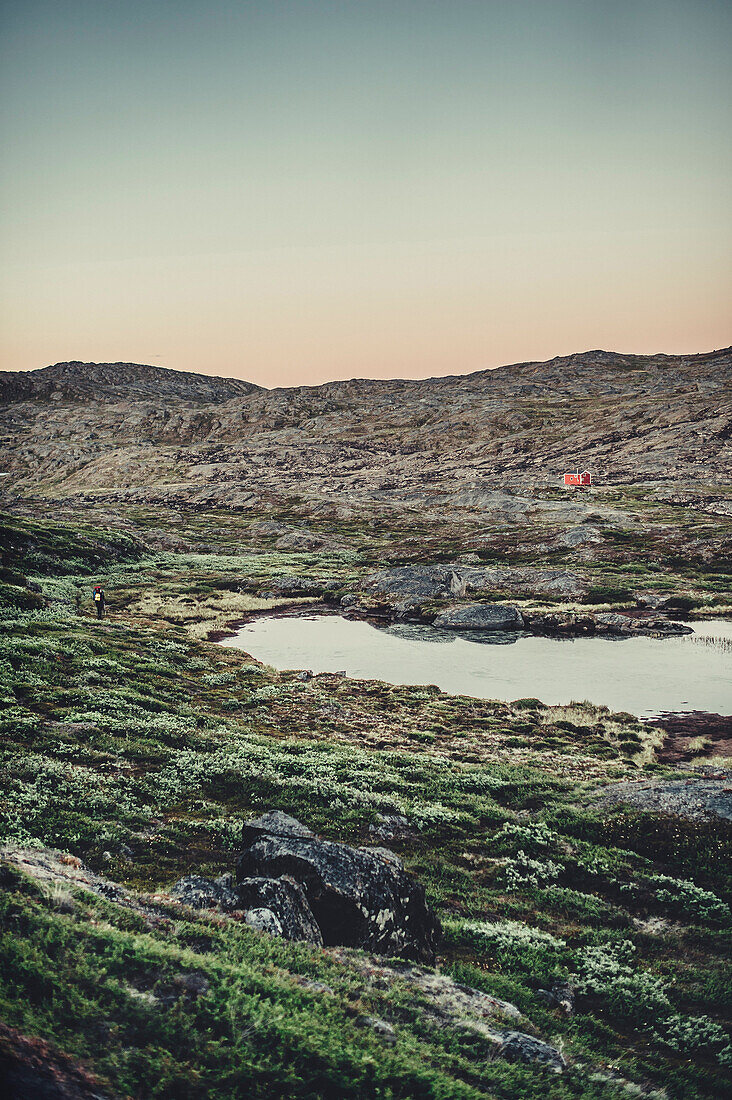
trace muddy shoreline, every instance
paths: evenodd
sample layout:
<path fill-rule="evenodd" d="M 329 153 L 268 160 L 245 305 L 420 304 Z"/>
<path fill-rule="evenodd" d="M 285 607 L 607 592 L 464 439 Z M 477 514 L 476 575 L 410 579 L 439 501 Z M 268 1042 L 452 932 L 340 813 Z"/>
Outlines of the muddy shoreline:
<path fill-rule="evenodd" d="M 647 719 L 640 719 L 647 725 L 662 729 L 667 734 L 657 754 L 659 762 L 674 765 L 688 763 L 703 757 L 721 757 L 732 758 L 732 716 L 695 710 L 687 712 L 669 712 Z"/>

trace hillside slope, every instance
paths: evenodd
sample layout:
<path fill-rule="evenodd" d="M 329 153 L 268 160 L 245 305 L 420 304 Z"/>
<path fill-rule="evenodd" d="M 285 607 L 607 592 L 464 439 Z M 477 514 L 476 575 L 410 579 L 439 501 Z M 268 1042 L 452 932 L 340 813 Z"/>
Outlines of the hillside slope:
<path fill-rule="evenodd" d="M 358 502 L 369 508 L 427 505 L 442 513 L 457 509 L 482 513 L 495 507 L 495 491 L 559 486 L 565 469 L 591 468 L 596 485 L 675 484 L 698 496 L 701 487 L 713 496 L 732 471 L 732 349 L 694 356 L 630 356 L 597 351 L 536 363 L 525 363 L 469 375 L 414 381 L 353 381 L 266 391 L 234 379 L 217 379 L 148 367 L 72 364 L 3 377 L 0 430 L 6 469 L 16 490 L 67 497 L 81 494 L 240 506 L 265 497 L 281 500 L 297 496 L 313 508 Z"/>
<path fill-rule="evenodd" d="M 669 767 L 659 760 L 664 731 L 587 702 L 552 708 L 531 697 L 501 703 L 329 673 L 275 672 L 237 649 L 210 644 L 189 629 L 208 606 L 250 595 L 249 607 L 283 608 L 274 591 L 284 573 L 291 583 L 321 572 L 345 588 L 356 578 L 351 550 L 314 554 L 266 549 L 209 554 L 143 553 L 138 542 L 95 529 L 3 517 L 0 538 L 4 548 L 0 612 L 0 1094 L 23 1100 L 347 1100 L 714 1100 L 729 1093 L 732 1066 L 729 940 L 732 891 L 730 773 L 699 736 L 683 765 Z M 263 881 L 251 876 L 252 817 L 287 813 L 341 854 L 344 844 L 415 877 L 442 927 L 435 966 L 353 944 L 355 919 L 320 924 L 324 941 L 269 933 L 241 891 Z M 102 579 L 111 600 L 105 622 L 95 620 L 89 588 Z M 634 574 L 634 583 L 668 585 L 670 573 Z M 393 918 L 385 894 L 375 920 Z M 363 901 L 374 900 L 364 876 Z"/>

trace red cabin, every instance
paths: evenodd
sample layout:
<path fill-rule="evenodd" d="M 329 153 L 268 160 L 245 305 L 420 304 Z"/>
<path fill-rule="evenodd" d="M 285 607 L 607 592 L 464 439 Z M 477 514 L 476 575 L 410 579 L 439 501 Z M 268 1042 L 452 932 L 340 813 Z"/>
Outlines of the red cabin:
<path fill-rule="evenodd" d="M 564 482 L 565 486 L 587 487 L 591 486 L 591 474 L 588 470 L 581 473 L 578 471 L 572 474 L 569 473 L 564 475 Z"/>

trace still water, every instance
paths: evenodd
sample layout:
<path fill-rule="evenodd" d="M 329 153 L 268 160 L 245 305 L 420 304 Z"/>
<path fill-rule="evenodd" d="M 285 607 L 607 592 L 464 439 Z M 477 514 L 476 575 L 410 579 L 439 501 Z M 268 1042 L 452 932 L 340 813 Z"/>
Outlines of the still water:
<path fill-rule="evenodd" d="M 334 615 L 262 617 L 246 625 L 223 643 L 244 650 L 259 661 L 281 669 L 310 669 L 314 672 L 345 671 L 350 677 L 376 679 L 395 684 L 435 684 L 446 692 L 507 701 L 534 696 L 551 705 L 587 700 L 645 717 L 665 711 L 699 710 L 725 714 L 732 714 L 732 621 L 712 620 L 693 623 L 693 635 L 661 639 L 642 637 L 619 639 L 597 638 L 554 639 L 523 634 L 457 633 L 411 624 L 379 626 Z"/>

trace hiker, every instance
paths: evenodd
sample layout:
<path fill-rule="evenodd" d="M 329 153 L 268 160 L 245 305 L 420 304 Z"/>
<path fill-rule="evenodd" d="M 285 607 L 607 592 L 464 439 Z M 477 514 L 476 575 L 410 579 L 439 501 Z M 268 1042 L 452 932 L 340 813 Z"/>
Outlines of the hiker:
<path fill-rule="evenodd" d="M 104 619 L 105 605 L 105 596 L 103 587 L 100 585 L 94 586 L 93 598 L 97 613 L 97 619 Z"/>

